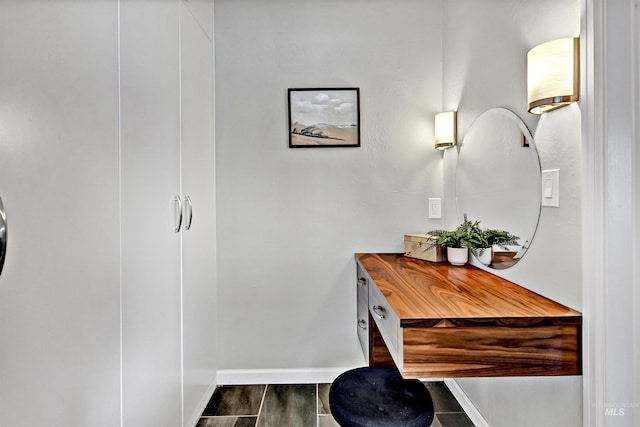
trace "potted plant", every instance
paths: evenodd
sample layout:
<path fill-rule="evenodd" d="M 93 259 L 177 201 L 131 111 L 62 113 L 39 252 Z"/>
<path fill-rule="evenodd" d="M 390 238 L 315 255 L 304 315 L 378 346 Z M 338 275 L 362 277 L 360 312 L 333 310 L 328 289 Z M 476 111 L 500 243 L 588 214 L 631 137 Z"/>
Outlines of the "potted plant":
<path fill-rule="evenodd" d="M 514 235 L 509 232 L 504 230 L 492 229 L 486 229 L 482 231 L 485 238 L 490 246 L 498 246 L 505 250 L 509 250 L 508 245 L 519 245 L 519 237 Z"/>
<path fill-rule="evenodd" d="M 493 256 L 493 245 L 498 246 L 506 250 L 510 249 L 506 245 L 518 245 L 518 237 L 504 230 L 494 229 L 482 229 L 480 226 L 480 221 L 470 221 L 465 213 L 463 223 L 458 226 L 454 231 L 440 230 L 433 230 L 428 233 L 438 238 L 433 243 L 447 248 L 447 257 L 450 263 L 456 265 L 462 265 L 468 262 L 468 253 L 470 249 L 473 254 L 482 264 L 487 265 L 491 264 Z"/>
<path fill-rule="evenodd" d="M 493 247 L 498 246 L 508 251 L 507 245 L 518 245 L 518 241 L 519 237 L 514 235 L 507 231 L 498 229 L 481 229 L 479 225 L 480 221 L 473 222 L 468 220 L 465 213 L 464 222 L 471 235 L 469 239 L 473 247 L 470 246 L 471 251 L 478 261 L 484 265 L 490 265 L 493 260 Z"/>
<path fill-rule="evenodd" d="M 450 263 L 454 265 L 465 265 L 468 261 L 468 255 L 469 249 L 474 250 L 478 245 L 483 244 L 482 237 L 479 232 L 481 231 L 478 225 L 479 221 L 474 222 L 467 220 L 466 215 L 464 222 L 458 226 L 455 230 L 451 231 L 443 230 L 435 230 L 427 232 L 437 238 L 432 245 L 439 245 L 447 248 L 447 258 Z"/>
<path fill-rule="evenodd" d="M 481 230 L 482 241 L 486 243 L 472 251 L 474 255 L 482 264 L 487 265 L 491 264 L 493 261 L 493 247 L 497 246 L 507 251 L 509 251 L 508 245 L 519 245 L 518 241 L 519 237 L 514 235 L 507 231 L 496 229 L 485 229 Z"/>

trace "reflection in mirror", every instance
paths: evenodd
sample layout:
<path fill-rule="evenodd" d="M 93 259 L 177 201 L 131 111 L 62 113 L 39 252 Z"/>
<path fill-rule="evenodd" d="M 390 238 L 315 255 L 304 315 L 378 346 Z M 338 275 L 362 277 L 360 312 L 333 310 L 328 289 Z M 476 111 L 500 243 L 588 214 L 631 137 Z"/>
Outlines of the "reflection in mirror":
<path fill-rule="evenodd" d="M 519 246 L 509 246 L 508 250 L 494 246 L 492 259 L 488 267 L 496 269 L 505 269 L 515 264 L 527 251 L 535 233 L 539 219 L 541 203 L 541 172 L 539 159 L 531 133 L 517 115 L 505 108 L 494 108 L 486 111 L 477 118 L 467 132 L 461 145 L 456 173 L 456 197 L 458 218 L 461 223 L 465 214 L 473 221 L 479 220 L 482 228 L 506 230 L 519 237 Z"/>

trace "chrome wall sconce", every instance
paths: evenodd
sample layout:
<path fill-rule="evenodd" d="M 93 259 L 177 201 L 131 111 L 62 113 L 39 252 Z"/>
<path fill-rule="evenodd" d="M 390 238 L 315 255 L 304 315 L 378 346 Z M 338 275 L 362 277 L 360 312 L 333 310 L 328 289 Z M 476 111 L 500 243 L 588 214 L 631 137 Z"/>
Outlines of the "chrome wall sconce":
<path fill-rule="evenodd" d="M 456 145 L 457 130 L 456 117 L 456 111 L 444 112 L 440 113 L 435 116 L 435 148 L 442 150 L 450 148 Z"/>
<path fill-rule="evenodd" d="M 535 47 L 527 53 L 528 107 L 528 111 L 533 114 L 541 114 L 570 104 L 578 101 L 580 88 L 579 51 L 580 45 L 579 38 L 564 38 L 545 43 Z"/>

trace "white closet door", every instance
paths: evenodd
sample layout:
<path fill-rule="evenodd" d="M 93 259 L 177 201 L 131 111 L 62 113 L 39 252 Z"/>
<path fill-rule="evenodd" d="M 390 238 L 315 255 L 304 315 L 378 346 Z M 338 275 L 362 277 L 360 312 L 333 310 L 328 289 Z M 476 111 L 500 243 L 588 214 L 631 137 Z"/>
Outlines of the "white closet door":
<path fill-rule="evenodd" d="M 215 190 L 214 157 L 214 86 L 212 41 L 204 30 L 208 19 L 213 19 L 212 1 L 210 14 L 200 12 L 204 9 L 189 9 L 183 4 L 181 9 L 182 123 L 183 195 L 191 200 L 193 207 L 193 218 L 190 229 L 182 232 L 183 246 L 184 344 L 184 404 L 185 426 L 194 425 L 215 385 L 216 339 L 215 248 L 215 215 L 214 194 Z M 186 215 L 190 208 L 185 207 Z"/>
<path fill-rule="evenodd" d="M 179 0 L 173 1 L 122 1 L 120 5 L 121 49 L 121 106 L 122 252 L 122 378 L 124 427 L 157 426 L 175 427 L 182 425 L 181 346 L 180 234 L 174 232 L 173 197 L 179 194 L 180 171 L 179 130 Z"/>
<path fill-rule="evenodd" d="M 116 426 L 120 421 L 119 351 L 119 246 L 117 8 L 116 2 L 38 2 L 18 0 L 1 0 L 0 5 L 0 193 L 6 209 L 8 222 L 8 245 L 5 264 L 0 279 L 0 426 L 23 427 L 44 424 L 55 426 Z"/>

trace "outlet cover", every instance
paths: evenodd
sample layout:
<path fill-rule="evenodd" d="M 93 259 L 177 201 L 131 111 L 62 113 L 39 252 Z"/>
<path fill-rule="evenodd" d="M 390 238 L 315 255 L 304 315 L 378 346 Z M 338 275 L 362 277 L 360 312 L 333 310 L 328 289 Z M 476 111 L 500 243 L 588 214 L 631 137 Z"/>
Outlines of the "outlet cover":
<path fill-rule="evenodd" d="M 441 207 L 441 198 L 429 198 L 429 216 L 427 216 L 431 219 L 440 219 L 442 218 Z"/>

